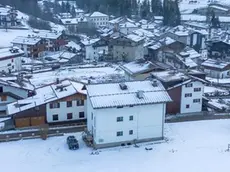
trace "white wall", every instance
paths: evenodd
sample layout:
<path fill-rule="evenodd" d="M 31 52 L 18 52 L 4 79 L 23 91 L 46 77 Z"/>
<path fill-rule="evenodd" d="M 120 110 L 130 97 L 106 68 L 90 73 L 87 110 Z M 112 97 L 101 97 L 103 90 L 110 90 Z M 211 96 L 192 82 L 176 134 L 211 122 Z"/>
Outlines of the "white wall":
<path fill-rule="evenodd" d="M 202 108 L 202 97 L 204 90 L 204 86 L 202 82 L 198 81 L 193 81 L 195 82 L 190 82 L 194 85 L 191 87 L 187 87 L 184 85 L 182 86 L 181 101 L 181 109 L 180 113 L 188 113 L 197 112 L 201 112 Z M 201 88 L 201 91 L 199 92 L 194 92 L 194 88 Z M 192 93 L 192 97 L 185 97 L 186 92 L 187 93 Z M 195 99 L 200 99 L 200 102 L 198 103 L 193 103 L 194 98 Z M 188 108 L 186 108 L 186 104 L 187 105 L 191 106 Z"/>
<path fill-rule="evenodd" d="M 9 68 L 11 71 L 12 72 L 13 72 L 21 70 L 22 65 L 21 64 L 21 59 L 20 57 L 16 57 L 14 58 L 2 60 L 0 62 L 0 72 L 5 71 L 3 72 L 9 73 Z"/>
<path fill-rule="evenodd" d="M 99 17 L 90 17 L 91 22 L 95 24 L 96 27 L 107 26 L 108 25 L 109 17 L 107 16 L 106 18 L 105 16 L 101 17 L 97 16 Z"/>
<path fill-rule="evenodd" d="M 67 102 L 63 101 L 64 102 L 60 102 L 60 108 L 56 108 L 50 109 L 50 103 L 46 104 L 46 112 L 47 122 L 55 122 L 70 121 L 75 120 L 86 119 L 86 113 L 83 115 L 85 115 L 84 118 L 79 118 L 79 112 L 85 112 L 85 107 L 83 106 L 77 106 L 77 101 L 75 100 L 73 101 L 72 102 L 72 107 L 67 107 Z M 71 113 L 73 114 L 73 118 L 71 119 L 67 119 L 67 113 Z M 56 114 L 58 115 L 58 120 L 53 121 L 53 115 L 57 115 Z M 85 105 L 85 102 L 84 103 Z"/>
<path fill-rule="evenodd" d="M 120 46 L 114 45 L 113 48 L 113 57 L 116 59 L 122 60 L 122 55 L 125 54 L 126 56 L 126 60 L 128 61 L 132 61 L 136 59 L 139 59 L 144 57 L 144 49 L 143 44 L 140 44 L 140 45 L 132 47 L 126 46 Z"/>
<path fill-rule="evenodd" d="M 85 58 L 88 60 L 94 61 L 95 60 L 97 61 L 100 55 L 99 54 L 100 51 L 104 51 L 107 52 L 108 50 L 108 46 L 96 47 L 94 49 L 92 45 L 88 45 L 90 46 L 85 46 L 86 56 Z"/>
<path fill-rule="evenodd" d="M 226 78 L 230 77 L 230 70 L 223 71 L 219 71 L 208 69 L 204 69 L 204 72 L 207 73 L 208 76 L 215 78 L 220 78 L 218 79 Z"/>
<path fill-rule="evenodd" d="M 94 140 L 96 144 L 105 144 L 117 142 L 133 141 L 135 139 L 139 140 L 142 139 L 159 138 L 163 137 L 163 127 L 165 111 L 165 104 L 156 104 L 154 105 L 147 105 L 130 107 L 118 108 L 96 109 L 92 110 L 91 106 L 90 108 L 93 113 L 93 120 L 89 117 L 92 113 L 88 114 L 88 125 L 88 129 L 92 128 L 93 125 L 94 131 Z M 117 117 L 123 117 L 123 122 L 117 122 Z M 117 136 L 117 131 L 123 131 L 123 136 Z M 133 121 L 129 121 L 129 116 L 133 116 Z M 129 130 L 133 130 L 133 135 L 129 135 Z"/>

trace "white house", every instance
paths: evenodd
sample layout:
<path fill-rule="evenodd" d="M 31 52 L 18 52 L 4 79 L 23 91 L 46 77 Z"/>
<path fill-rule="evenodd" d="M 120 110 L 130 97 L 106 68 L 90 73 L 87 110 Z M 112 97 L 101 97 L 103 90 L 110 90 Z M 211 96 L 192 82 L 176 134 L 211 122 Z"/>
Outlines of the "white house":
<path fill-rule="evenodd" d="M 114 60 L 123 60 L 129 62 L 134 60 L 143 58 L 144 56 L 144 37 L 142 37 L 132 34 L 131 34 L 124 36 L 125 35 L 121 35 L 110 40 L 109 43 L 109 52 Z"/>
<path fill-rule="evenodd" d="M 85 59 L 92 61 L 97 61 L 99 58 L 101 54 L 102 51 L 102 54 L 106 52 L 108 52 L 108 47 L 107 43 L 99 38 L 94 38 L 96 39 L 86 39 L 81 41 L 81 44 L 82 42 L 84 48 L 83 49 L 83 50 L 85 54 Z"/>
<path fill-rule="evenodd" d="M 152 75 L 155 78 L 159 79 L 162 83 L 166 89 L 173 101 L 167 104 L 167 114 L 179 114 L 194 113 L 201 112 L 202 110 L 202 99 L 204 91 L 204 83 L 206 82 L 204 79 L 205 75 L 203 75 L 203 73 L 198 72 L 194 72 L 195 70 L 193 72 L 189 73 L 184 73 L 175 71 L 171 71 L 153 72 Z"/>
<path fill-rule="evenodd" d="M 109 16 L 100 12 L 96 12 L 92 13 L 89 17 L 90 21 L 95 24 L 96 27 L 101 27 L 106 26 L 108 25 L 109 17 Z"/>
<path fill-rule="evenodd" d="M 59 81 L 57 78 L 57 82 L 37 89 L 35 91 L 37 95 L 21 100 L 19 100 L 13 103 L 7 105 L 7 114 L 13 116 L 14 121 L 16 127 L 25 127 L 41 125 L 45 123 L 50 123 L 67 122 L 79 120 L 85 120 L 86 118 L 85 109 L 85 105 L 86 91 L 83 84 L 68 80 Z"/>
<path fill-rule="evenodd" d="M 18 100 L 26 98 L 32 94 L 34 90 L 34 86 L 28 82 L 25 81 L 21 78 L 20 77 L 16 78 L 10 78 L 10 80 L 7 78 L 2 77 L 0 81 L 0 110 L 1 112 L 5 112 L 7 108 L 7 104 L 9 104 Z"/>
<path fill-rule="evenodd" d="M 146 141 L 162 139 L 164 135 L 164 122 L 166 106 L 167 102 L 172 101 L 160 82 L 156 80 L 152 81 L 140 81 L 120 83 L 101 84 L 91 85 L 87 85 L 87 130 L 92 134 L 94 147 L 99 148 L 129 144 Z"/>
<path fill-rule="evenodd" d="M 14 47 L 10 48 L 4 48 L 0 49 L 0 71 L 3 72 L 9 73 L 21 70 L 22 65 L 21 64 L 21 56 L 24 55 L 24 52 L 20 49 L 17 47 Z"/>
<path fill-rule="evenodd" d="M 15 46 L 19 48 L 24 51 L 25 55 L 29 57 L 39 57 L 41 56 L 43 51 L 45 51 L 45 48 L 46 46 L 42 39 L 38 37 L 31 35 L 33 36 L 30 35 L 26 36 L 19 36 L 14 39 L 11 43 Z"/>
<path fill-rule="evenodd" d="M 228 78 L 230 77 L 230 64 L 229 62 L 225 62 L 218 59 L 217 60 L 213 59 L 208 59 L 201 64 L 201 65 L 204 71 L 208 76 L 219 79 Z"/>

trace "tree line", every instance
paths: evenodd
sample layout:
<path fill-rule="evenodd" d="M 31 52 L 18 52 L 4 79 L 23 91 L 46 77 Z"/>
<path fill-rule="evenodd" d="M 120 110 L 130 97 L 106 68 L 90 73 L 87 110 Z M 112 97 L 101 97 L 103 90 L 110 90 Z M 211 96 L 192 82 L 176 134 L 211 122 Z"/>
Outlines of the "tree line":
<path fill-rule="evenodd" d="M 116 16 L 125 16 L 129 17 L 134 16 L 138 18 L 145 19 L 151 19 L 155 16 L 163 16 L 163 25 L 175 26 L 180 24 L 180 13 L 178 4 L 178 0 L 164 0 L 162 5 L 162 0 L 101 0 L 76 0 L 76 6 L 81 9 L 88 13 L 94 12 L 95 11 L 99 11 L 106 14 Z M 70 3 L 66 3 L 59 0 L 55 0 L 54 2 L 44 1 L 44 6 L 42 10 L 38 5 L 37 0 L 0 0 L 0 4 L 6 5 L 10 5 L 23 12 L 42 19 L 55 22 L 54 15 L 60 13 L 67 12 L 71 13 L 74 18 L 76 15 L 75 7 L 70 5 Z"/>

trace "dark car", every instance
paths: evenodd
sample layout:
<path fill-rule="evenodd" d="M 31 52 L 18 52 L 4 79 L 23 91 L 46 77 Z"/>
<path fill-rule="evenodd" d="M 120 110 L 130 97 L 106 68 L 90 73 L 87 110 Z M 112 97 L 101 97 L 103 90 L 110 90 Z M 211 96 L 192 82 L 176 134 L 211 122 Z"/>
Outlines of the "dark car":
<path fill-rule="evenodd" d="M 68 136 L 67 139 L 67 144 L 70 150 L 75 150 L 79 149 L 79 145 L 78 140 L 74 137 L 76 136 Z"/>

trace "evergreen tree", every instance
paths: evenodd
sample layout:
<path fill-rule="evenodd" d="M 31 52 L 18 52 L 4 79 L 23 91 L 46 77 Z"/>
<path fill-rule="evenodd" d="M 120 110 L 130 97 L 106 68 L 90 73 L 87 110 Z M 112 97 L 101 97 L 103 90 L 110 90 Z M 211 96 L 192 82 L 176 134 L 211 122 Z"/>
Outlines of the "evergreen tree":
<path fill-rule="evenodd" d="M 164 0 L 163 7 L 163 24 L 166 25 L 171 26 L 175 26 L 180 25 L 181 21 L 181 17 L 179 8 L 178 3 L 178 1 L 176 0 L 177 1 L 168 0 Z"/>
<path fill-rule="evenodd" d="M 71 15 L 74 17 L 76 17 L 76 13 L 75 8 L 76 7 L 72 6 L 71 11 Z"/>
<path fill-rule="evenodd" d="M 163 13 L 163 9 L 161 0 L 151 0 L 151 8 L 153 15 L 157 15 L 156 16 L 164 14 Z"/>
<path fill-rule="evenodd" d="M 150 5 L 149 0 L 144 0 L 142 3 L 140 8 L 141 12 L 141 18 L 147 19 L 149 17 L 150 13 Z"/>

